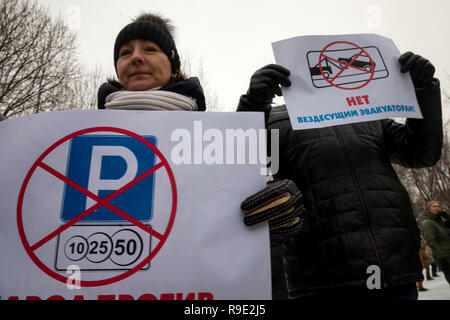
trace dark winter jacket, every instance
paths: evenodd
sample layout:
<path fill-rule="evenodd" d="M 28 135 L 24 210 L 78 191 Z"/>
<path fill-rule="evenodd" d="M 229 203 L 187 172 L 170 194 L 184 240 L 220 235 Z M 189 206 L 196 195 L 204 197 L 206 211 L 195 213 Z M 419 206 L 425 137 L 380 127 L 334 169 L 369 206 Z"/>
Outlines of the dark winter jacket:
<path fill-rule="evenodd" d="M 420 233 L 412 211 L 408 194 L 390 163 L 416 168 L 434 165 L 440 157 L 442 144 L 442 120 L 439 83 L 437 78 L 433 83 L 433 87 L 416 93 L 425 119 L 407 119 L 405 126 L 390 120 L 383 120 L 350 124 L 318 129 L 292 130 L 285 106 L 273 108 L 267 118 L 267 129 L 279 129 L 280 139 L 280 168 L 277 177 L 292 179 L 303 193 L 306 209 L 303 229 L 295 236 L 289 238 L 283 247 L 283 255 L 290 297 L 298 297 L 333 288 L 354 286 L 367 288 L 366 281 L 373 273 L 368 273 L 367 268 L 372 265 L 379 266 L 381 271 L 381 283 L 384 288 L 423 280 L 419 258 Z M 238 110 L 243 111 L 250 109 L 244 95 Z"/>
<path fill-rule="evenodd" d="M 163 87 L 160 89 L 163 90 L 173 92 L 187 96 L 192 98 L 196 100 L 198 111 L 205 111 L 206 107 L 204 93 L 200 83 L 197 77 L 192 77 L 187 79 L 176 82 Z M 98 91 L 98 109 L 105 109 L 105 101 L 107 96 L 112 93 L 118 91 L 122 90 L 122 88 L 118 82 L 109 82 L 103 83 L 100 87 Z"/>
<path fill-rule="evenodd" d="M 427 242 L 427 245 L 431 248 L 433 253 L 433 257 L 437 265 L 442 269 L 446 269 L 450 268 L 450 216 L 444 212 L 441 212 L 437 214 L 433 214 L 428 212 L 425 215 L 424 220 L 422 225 L 422 229 L 423 235 Z"/>

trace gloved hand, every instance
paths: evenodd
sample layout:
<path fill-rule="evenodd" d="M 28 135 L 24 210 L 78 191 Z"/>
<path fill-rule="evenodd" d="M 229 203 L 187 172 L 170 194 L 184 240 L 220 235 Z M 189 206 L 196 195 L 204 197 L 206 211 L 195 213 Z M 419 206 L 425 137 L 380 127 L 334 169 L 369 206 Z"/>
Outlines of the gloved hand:
<path fill-rule="evenodd" d="M 421 56 L 408 51 L 399 57 L 399 62 L 401 65 L 401 72 L 406 73 L 404 72 L 410 71 L 411 77 L 415 88 L 425 88 L 429 86 L 432 82 L 435 70 L 435 68 L 430 61 L 426 59 Z"/>
<path fill-rule="evenodd" d="M 241 204 L 241 209 L 245 216 L 243 221 L 248 227 L 264 221 L 269 221 L 270 238 L 276 238 L 283 237 L 295 234 L 300 230 L 303 222 L 302 217 L 304 210 L 302 194 L 293 181 L 285 179 L 283 180 L 268 182 L 267 187 L 244 200 Z"/>
<path fill-rule="evenodd" d="M 289 70 L 279 65 L 274 64 L 270 64 L 258 70 L 252 75 L 249 88 L 247 92 L 247 97 L 254 105 L 264 105 L 271 104 L 272 100 L 276 95 L 281 96 L 282 94 L 280 86 L 290 87 L 291 83 L 288 77 L 290 74 Z"/>

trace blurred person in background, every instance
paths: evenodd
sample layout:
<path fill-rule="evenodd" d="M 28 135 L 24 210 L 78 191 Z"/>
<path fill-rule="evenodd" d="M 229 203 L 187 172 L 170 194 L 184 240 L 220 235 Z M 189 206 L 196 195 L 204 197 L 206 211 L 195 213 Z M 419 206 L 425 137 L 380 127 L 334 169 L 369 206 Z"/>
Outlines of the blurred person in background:
<path fill-rule="evenodd" d="M 450 215 L 442 210 L 439 202 L 433 200 L 427 203 L 427 210 L 422 225 L 422 232 L 426 241 L 428 246 L 432 249 L 433 257 L 439 269 L 443 272 L 448 283 L 450 284 Z"/>

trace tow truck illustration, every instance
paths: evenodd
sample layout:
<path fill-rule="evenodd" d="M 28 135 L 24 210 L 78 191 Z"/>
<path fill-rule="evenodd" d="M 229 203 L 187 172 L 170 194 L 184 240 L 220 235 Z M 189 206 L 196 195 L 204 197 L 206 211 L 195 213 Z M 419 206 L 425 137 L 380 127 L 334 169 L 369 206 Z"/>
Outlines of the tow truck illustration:
<path fill-rule="evenodd" d="M 319 63 L 312 67 L 310 67 L 310 72 L 312 76 L 317 75 L 321 75 L 321 71 L 319 65 L 321 65 L 322 69 L 322 73 L 324 77 L 329 78 L 329 76 L 333 73 L 330 64 L 334 65 L 335 66 L 340 69 L 341 69 L 339 65 L 337 65 L 328 59 L 327 58 L 323 58 Z M 323 62 L 325 62 L 325 66 L 324 67 Z"/>

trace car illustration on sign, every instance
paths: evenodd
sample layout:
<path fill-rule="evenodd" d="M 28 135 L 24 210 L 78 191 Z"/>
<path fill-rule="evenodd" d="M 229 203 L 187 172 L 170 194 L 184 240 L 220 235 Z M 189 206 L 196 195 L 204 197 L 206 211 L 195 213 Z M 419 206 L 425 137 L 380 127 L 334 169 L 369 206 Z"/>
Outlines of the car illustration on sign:
<path fill-rule="evenodd" d="M 339 57 L 338 60 L 341 64 L 347 64 L 351 63 L 351 66 L 364 69 L 367 71 L 371 71 L 373 69 L 371 68 L 375 68 L 375 62 L 369 60 L 371 59 L 366 55 L 362 54 L 355 54 L 348 58 Z M 356 58 L 358 58 L 352 62 L 350 61 Z M 365 60 L 361 60 L 361 58 L 365 58 Z M 372 67 L 372 62 L 373 64 L 373 66 Z"/>

